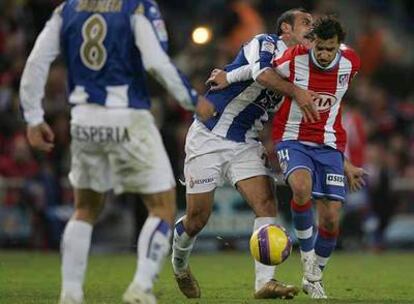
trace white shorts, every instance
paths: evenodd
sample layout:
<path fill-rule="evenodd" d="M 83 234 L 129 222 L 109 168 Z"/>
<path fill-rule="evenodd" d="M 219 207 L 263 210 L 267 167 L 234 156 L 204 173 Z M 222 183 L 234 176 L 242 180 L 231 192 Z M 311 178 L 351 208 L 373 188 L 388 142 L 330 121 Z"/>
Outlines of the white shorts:
<path fill-rule="evenodd" d="M 97 105 L 78 105 L 72 109 L 71 132 L 72 139 L 71 146 L 72 160 L 69 178 L 73 187 L 81 189 L 91 189 L 98 192 L 105 192 L 113 188 L 116 194 L 128 192 L 148 194 L 166 191 L 175 187 L 175 181 L 169 160 L 159 132 L 155 125 L 154 120 L 150 112 L 146 110 L 124 109 L 110 109 Z"/>
<path fill-rule="evenodd" d="M 232 141 L 218 136 L 209 131 L 203 124 L 195 120 L 188 131 L 185 148 L 186 154 L 186 158 L 184 168 L 184 172 L 186 184 L 186 193 L 198 193 L 209 192 L 222 185 L 227 182 L 235 186 L 237 182 L 252 177 L 266 175 L 271 177 L 271 172 L 267 164 L 267 155 L 264 147 L 260 142 L 248 143 L 241 143 Z"/>

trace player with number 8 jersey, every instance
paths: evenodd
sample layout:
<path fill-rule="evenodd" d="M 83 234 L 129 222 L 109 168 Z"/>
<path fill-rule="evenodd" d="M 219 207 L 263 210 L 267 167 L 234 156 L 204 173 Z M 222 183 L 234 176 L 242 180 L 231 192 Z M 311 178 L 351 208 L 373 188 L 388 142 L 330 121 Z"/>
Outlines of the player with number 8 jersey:
<path fill-rule="evenodd" d="M 27 131 L 30 145 L 44 151 L 50 151 L 53 147 L 54 134 L 43 118 L 44 112 L 41 104 L 50 64 L 62 52 L 68 71 L 69 102 L 72 106 L 71 111 L 72 158 L 69 178 L 75 193 L 75 212 L 65 228 L 62 239 L 62 284 L 60 304 L 83 304 L 83 287 L 93 226 L 103 208 L 105 192 L 112 188 L 116 194 L 128 192 L 141 194 L 149 215 L 140 233 L 137 245 L 138 250 L 137 269 L 133 279 L 123 297 L 125 303 L 155 304 L 156 300 L 152 290 L 170 246 L 171 227 L 175 216 L 175 181 L 168 157 L 150 111 L 150 101 L 145 82 L 145 71 L 153 74 L 185 109 L 196 109 L 201 116 L 208 116 L 213 107 L 204 97 L 199 96 L 186 79 L 171 62 L 167 54 L 168 37 L 157 3 L 151 0 L 68 0 L 57 8 L 39 36 L 29 57 L 21 81 L 20 96 L 25 118 L 28 124 Z"/>

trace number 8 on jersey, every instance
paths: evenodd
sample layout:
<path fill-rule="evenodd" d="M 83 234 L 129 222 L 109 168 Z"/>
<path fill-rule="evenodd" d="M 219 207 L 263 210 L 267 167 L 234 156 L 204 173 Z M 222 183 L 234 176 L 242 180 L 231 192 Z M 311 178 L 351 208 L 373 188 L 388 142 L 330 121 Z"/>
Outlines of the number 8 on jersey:
<path fill-rule="evenodd" d="M 80 53 L 83 64 L 91 70 L 98 71 L 104 67 L 107 57 L 107 52 L 103 43 L 106 37 L 107 33 L 107 25 L 105 20 L 102 16 L 98 14 L 94 14 L 85 21 L 82 28 L 82 32 L 83 42 L 80 49 Z"/>

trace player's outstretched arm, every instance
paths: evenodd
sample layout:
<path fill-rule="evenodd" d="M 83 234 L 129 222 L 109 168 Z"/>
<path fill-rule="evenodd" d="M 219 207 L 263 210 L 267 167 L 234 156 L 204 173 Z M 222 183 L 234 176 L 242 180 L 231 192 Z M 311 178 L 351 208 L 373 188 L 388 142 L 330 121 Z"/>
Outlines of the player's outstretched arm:
<path fill-rule="evenodd" d="M 223 89 L 230 84 L 245 81 L 252 80 L 266 68 L 272 67 L 272 59 L 278 42 L 271 36 L 264 33 L 253 38 L 250 42 L 243 46 L 242 51 L 237 57 L 245 56 L 246 64 L 227 72 L 220 69 L 214 69 L 206 83 L 208 85 L 210 85 L 210 90 L 216 90 Z"/>
<path fill-rule="evenodd" d="M 62 6 L 60 6 L 55 11 L 36 40 L 34 47 L 26 63 L 22 76 L 20 86 L 20 99 L 24 117 L 28 125 L 27 130 L 27 134 L 30 145 L 35 148 L 44 151 L 50 151 L 53 147 L 54 135 L 49 126 L 44 121 L 44 111 L 41 103 L 44 96 L 44 89 L 51 64 L 60 53 L 60 31 L 62 24 L 62 20 L 60 13 Z"/>
<path fill-rule="evenodd" d="M 206 85 L 209 85 L 211 90 L 215 91 L 216 90 L 220 90 L 225 88 L 231 84 L 234 83 L 251 80 L 252 78 L 252 65 L 247 64 L 229 72 L 216 68 L 212 71 L 207 81 L 206 80 Z"/>

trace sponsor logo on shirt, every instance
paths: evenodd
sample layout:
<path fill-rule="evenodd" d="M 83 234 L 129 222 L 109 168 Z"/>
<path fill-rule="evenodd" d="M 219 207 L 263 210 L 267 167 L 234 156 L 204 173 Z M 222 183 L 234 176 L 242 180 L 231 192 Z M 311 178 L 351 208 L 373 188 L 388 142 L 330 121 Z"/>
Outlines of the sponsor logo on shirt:
<path fill-rule="evenodd" d="M 335 105 L 338 101 L 338 100 L 336 96 L 332 94 L 324 92 L 318 92 L 318 93 L 320 96 L 320 98 L 319 98 L 314 101 L 316 105 L 317 109 L 320 113 L 328 112 L 334 104 Z"/>

